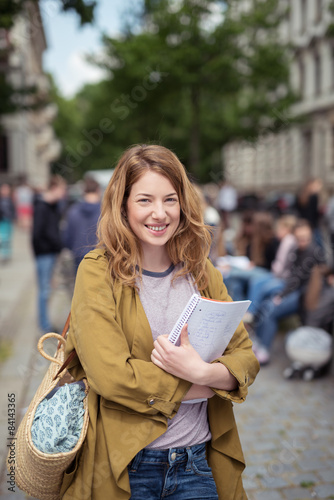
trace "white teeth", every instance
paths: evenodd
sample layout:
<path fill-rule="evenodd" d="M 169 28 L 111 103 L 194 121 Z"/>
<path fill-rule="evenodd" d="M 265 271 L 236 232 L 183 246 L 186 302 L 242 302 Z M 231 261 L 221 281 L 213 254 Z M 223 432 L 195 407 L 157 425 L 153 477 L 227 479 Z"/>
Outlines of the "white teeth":
<path fill-rule="evenodd" d="M 164 230 L 167 226 L 166 225 L 164 226 L 158 226 L 160 227 L 154 226 L 146 226 L 151 230 L 156 231 L 160 231 Z"/>

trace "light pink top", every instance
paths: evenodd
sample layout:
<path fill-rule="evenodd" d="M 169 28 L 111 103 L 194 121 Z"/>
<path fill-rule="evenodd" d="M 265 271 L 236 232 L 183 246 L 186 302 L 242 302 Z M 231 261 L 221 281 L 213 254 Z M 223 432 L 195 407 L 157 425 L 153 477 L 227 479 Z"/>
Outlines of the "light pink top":
<path fill-rule="evenodd" d="M 272 272 L 274 273 L 277 278 L 285 279 L 289 276 L 291 260 L 290 259 L 291 252 L 296 248 L 296 241 L 295 236 L 291 234 L 287 234 L 281 241 L 278 248 L 275 259 L 272 263 L 271 268 Z"/>

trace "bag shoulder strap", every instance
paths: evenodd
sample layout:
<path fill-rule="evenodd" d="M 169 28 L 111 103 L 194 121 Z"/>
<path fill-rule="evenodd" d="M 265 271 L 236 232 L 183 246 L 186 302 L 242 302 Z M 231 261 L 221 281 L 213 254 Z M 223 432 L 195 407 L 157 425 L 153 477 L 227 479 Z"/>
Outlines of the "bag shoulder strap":
<path fill-rule="evenodd" d="M 70 363 L 74 358 L 75 358 L 76 354 L 75 348 L 68 356 L 57 372 L 53 380 L 55 380 L 59 375 Z M 71 314 L 70 312 L 65 323 L 61 336 L 65 339 L 69 328 Z M 58 350 L 61 346 L 61 342 L 59 342 L 57 348 Z"/>

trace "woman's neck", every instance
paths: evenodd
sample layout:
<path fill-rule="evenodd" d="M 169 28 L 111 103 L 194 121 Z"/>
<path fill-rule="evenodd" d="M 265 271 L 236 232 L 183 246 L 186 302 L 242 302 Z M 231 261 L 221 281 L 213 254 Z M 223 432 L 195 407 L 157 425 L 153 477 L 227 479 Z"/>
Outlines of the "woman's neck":
<path fill-rule="evenodd" d="M 151 248 L 143 248 L 142 268 L 148 271 L 155 272 L 162 272 L 168 269 L 171 264 L 171 260 L 165 248 L 149 247 Z"/>

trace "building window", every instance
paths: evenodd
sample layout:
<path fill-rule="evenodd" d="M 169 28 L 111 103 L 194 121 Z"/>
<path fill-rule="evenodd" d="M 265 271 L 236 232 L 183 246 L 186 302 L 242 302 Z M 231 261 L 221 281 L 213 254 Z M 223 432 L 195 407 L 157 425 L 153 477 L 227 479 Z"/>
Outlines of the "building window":
<path fill-rule="evenodd" d="M 303 132 L 302 149 L 304 153 L 302 156 L 303 162 L 302 169 L 303 175 L 304 173 L 304 178 L 306 178 L 310 177 L 311 172 L 312 156 L 312 134 L 311 130 L 304 130 Z"/>
<path fill-rule="evenodd" d="M 7 173 L 9 169 L 8 168 L 8 144 L 7 137 L 4 135 L 0 135 L 0 173 Z"/>
<path fill-rule="evenodd" d="M 305 93 L 305 64 L 301 54 L 298 60 L 299 72 L 299 91 L 302 99 L 304 97 Z"/>
<path fill-rule="evenodd" d="M 331 49 L 331 86 L 334 90 L 334 46 L 332 46 Z"/>
<path fill-rule="evenodd" d="M 318 52 L 316 52 L 314 58 L 314 94 L 316 95 L 320 95 L 321 91 L 321 61 L 320 56 Z"/>
<path fill-rule="evenodd" d="M 308 11 L 307 7 L 308 1 L 306 0 L 301 0 L 301 32 L 302 34 L 306 33 L 307 27 L 307 19 Z"/>
<path fill-rule="evenodd" d="M 323 0 L 315 0 L 315 24 L 319 24 L 322 20 L 323 14 L 323 8 L 324 8 L 323 4 Z"/>

